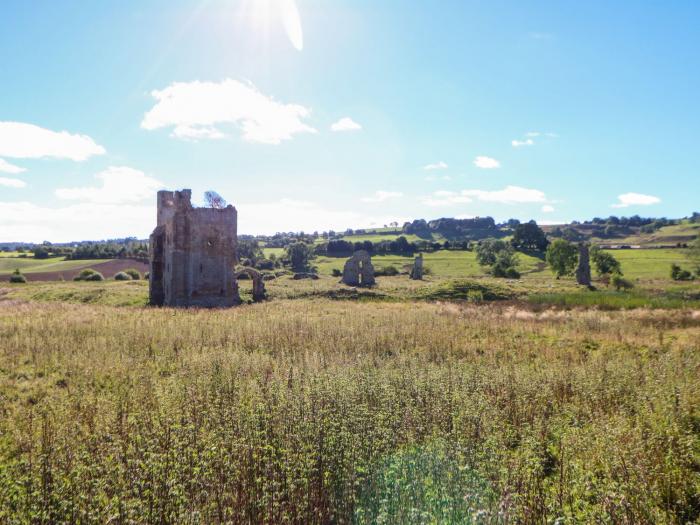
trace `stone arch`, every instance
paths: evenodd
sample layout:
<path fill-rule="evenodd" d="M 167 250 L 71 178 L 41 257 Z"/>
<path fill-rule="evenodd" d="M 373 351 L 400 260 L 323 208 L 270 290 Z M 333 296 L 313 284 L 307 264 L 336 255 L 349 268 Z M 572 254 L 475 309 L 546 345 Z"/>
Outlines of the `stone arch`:
<path fill-rule="evenodd" d="M 266 292 L 262 274 L 253 268 L 243 268 L 234 273 L 234 277 L 237 281 L 241 275 L 246 274 L 253 280 L 253 302 L 259 302 L 266 299 Z"/>
<path fill-rule="evenodd" d="M 343 272 L 342 282 L 347 285 L 352 286 L 370 286 L 375 285 L 374 268 L 371 262 L 371 258 L 368 252 L 364 250 L 359 250 L 354 253 L 352 257 L 346 261 Z"/>

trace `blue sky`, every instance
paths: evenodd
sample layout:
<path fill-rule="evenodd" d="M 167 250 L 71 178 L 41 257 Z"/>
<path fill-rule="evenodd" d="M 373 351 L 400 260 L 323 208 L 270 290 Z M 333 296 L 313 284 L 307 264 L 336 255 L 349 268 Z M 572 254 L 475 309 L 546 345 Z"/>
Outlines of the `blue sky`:
<path fill-rule="evenodd" d="M 611 215 L 684 216 L 697 209 L 700 183 L 698 154 L 700 71 L 698 67 L 700 3 L 694 2 L 578 2 L 331 0 L 217 0 L 25 1 L 5 0 L 0 8 L 0 241 L 60 241 L 148 234 L 155 223 L 155 190 L 191 187 L 197 199 L 206 189 L 216 190 L 239 209 L 239 234 L 370 226 L 416 218 L 492 216 L 500 220 L 513 217 L 549 223 Z"/>

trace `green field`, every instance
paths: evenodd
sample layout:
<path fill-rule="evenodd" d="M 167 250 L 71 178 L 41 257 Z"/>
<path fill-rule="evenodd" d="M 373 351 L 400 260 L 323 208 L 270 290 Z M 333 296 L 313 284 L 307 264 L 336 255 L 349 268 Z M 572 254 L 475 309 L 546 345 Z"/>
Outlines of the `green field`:
<path fill-rule="evenodd" d="M 671 264 L 675 263 L 686 267 L 690 267 L 690 262 L 686 255 L 686 251 L 678 249 L 628 249 L 624 250 L 609 250 L 620 262 L 625 276 L 632 279 L 651 280 L 669 280 Z"/>
<path fill-rule="evenodd" d="M 25 258 L 4 257 L 0 258 L 0 274 L 6 273 L 10 273 L 16 269 L 20 269 L 21 272 L 29 274 L 33 273 L 63 271 L 106 262 L 106 259 L 98 260 L 66 260 L 62 257 L 53 257 L 46 259 L 35 259 L 31 257 Z"/>

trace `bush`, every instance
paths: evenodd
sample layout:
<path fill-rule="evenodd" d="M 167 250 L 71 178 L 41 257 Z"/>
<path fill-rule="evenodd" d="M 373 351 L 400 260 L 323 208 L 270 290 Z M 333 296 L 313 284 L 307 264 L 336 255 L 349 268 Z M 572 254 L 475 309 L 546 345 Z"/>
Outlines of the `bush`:
<path fill-rule="evenodd" d="M 671 270 L 670 275 L 673 280 L 678 281 L 689 281 L 694 279 L 692 273 L 687 270 L 682 269 L 679 265 L 675 264 L 671 264 Z"/>
<path fill-rule="evenodd" d="M 118 281 L 123 281 L 132 280 L 132 277 L 127 273 L 123 271 L 124 272 L 119 272 L 115 274 L 113 278 Z"/>
<path fill-rule="evenodd" d="M 21 274 L 19 269 L 16 269 L 12 274 L 9 280 L 10 283 L 25 283 L 28 281 L 27 280 L 25 276 Z"/>
<path fill-rule="evenodd" d="M 342 275 L 342 274 L 341 270 L 337 269 L 338 268 L 333 268 L 332 271 L 332 276 L 335 277 L 341 277 Z"/>
<path fill-rule="evenodd" d="M 382 268 L 376 269 L 374 273 L 375 276 L 395 276 L 399 274 L 399 270 L 395 267 L 390 265 Z"/>
<path fill-rule="evenodd" d="M 624 291 L 632 289 L 634 286 L 632 282 L 624 278 L 619 274 L 614 274 L 611 279 L 611 284 L 617 291 L 624 290 Z"/>
<path fill-rule="evenodd" d="M 275 262 L 269 259 L 261 259 L 256 262 L 255 266 L 257 269 L 264 270 L 273 270 L 275 267 Z"/>
<path fill-rule="evenodd" d="M 145 272 L 143 276 L 144 280 L 149 280 L 150 278 L 150 272 L 146 271 L 148 272 Z"/>
<path fill-rule="evenodd" d="M 141 273 L 137 270 L 133 268 L 129 268 L 119 273 L 124 273 L 128 275 L 133 280 L 139 280 L 143 277 L 141 277 Z"/>
<path fill-rule="evenodd" d="M 100 281 L 104 280 L 104 276 L 100 273 L 93 269 L 89 268 L 82 270 L 75 278 L 74 276 L 74 281 Z"/>

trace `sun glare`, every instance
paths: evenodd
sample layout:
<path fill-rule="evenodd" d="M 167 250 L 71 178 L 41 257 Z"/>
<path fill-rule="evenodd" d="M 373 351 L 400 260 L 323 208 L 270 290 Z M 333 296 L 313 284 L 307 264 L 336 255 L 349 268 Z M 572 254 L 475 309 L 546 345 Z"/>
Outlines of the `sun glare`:
<path fill-rule="evenodd" d="M 247 17 L 250 21 L 253 29 L 256 33 L 263 33 L 267 38 L 271 29 L 276 31 L 281 23 L 290 42 L 294 48 L 300 51 L 303 49 L 303 32 L 300 15 L 295 0 L 248 0 L 242 3 L 242 11 L 246 13 Z"/>

